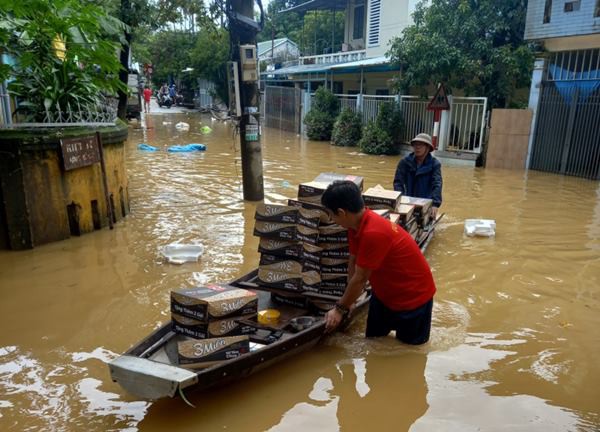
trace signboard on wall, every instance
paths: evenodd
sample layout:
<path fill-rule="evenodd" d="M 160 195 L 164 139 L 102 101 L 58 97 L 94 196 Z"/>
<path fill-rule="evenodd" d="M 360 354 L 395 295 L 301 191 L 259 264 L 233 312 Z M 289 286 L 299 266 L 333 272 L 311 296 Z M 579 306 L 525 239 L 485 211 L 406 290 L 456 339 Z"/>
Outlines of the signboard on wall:
<path fill-rule="evenodd" d="M 60 144 L 62 153 L 63 165 L 65 171 L 71 170 L 91 165 L 100 162 L 100 155 L 97 141 L 95 136 L 87 136 L 85 137 L 69 138 L 61 139 Z"/>

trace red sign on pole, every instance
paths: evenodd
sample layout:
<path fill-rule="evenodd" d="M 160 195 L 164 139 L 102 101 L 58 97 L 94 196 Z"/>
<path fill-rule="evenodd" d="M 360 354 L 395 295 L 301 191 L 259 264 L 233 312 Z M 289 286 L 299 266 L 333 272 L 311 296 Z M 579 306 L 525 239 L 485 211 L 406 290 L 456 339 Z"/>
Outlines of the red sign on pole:
<path fill-rule="evenodd" d="M 427 108 L 428 111 L 446 110 L 450 110 L 450 105 L 445 87 L 443 84 L 440 84 L 436 93 L 428 105 Z"/>

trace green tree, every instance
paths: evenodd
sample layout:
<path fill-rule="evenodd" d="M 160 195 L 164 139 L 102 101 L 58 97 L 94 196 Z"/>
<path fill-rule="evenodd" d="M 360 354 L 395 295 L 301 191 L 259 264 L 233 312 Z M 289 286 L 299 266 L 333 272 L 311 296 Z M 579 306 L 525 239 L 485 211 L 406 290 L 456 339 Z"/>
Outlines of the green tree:
<path fill-rule="evenodd" d="M 303 13 L 296 13 L 292 12 L 282 13 L 280 12 L 303 3 L 304 0 L 272 0 L 269 4 L 266 11 L 265 27 L 257 38 L 258 42 L 267 41 L 274 39 L 286 37 L 297 43 L 303 55 L 312 55 L 321 54 L 332 49 L 332 35 L 334 52 L 340 51 L 344 38 L 345 12 L 315 11 L 310 11 Z"/>
<path fill-rule="evenodd" d="M 329 90 L 324 87 L 320 87 L 316 92 L 311 108 L 305 117 L 304 122 L 307 127 L 307 135 L 310 140 L 329 141 L 331 138 L 332 131 L 335 120 L 339 112 L 339 102 L 336 96 Z"/>
<path fill-rule="evenodd" d="M 335 121 L 332 133 L 331 142 L 333 145 L 340 146 L 356 146 L 361 138 L 362 136 L 362 118 L 360 112 L 356 113 L 345 107 Z"/>
<path fill-rule="evenodd" d="M 411 88 L 420 89 L 423 93 L 428 85 L 443 81 L 451 87 L 464 89 L 467 94 L 488 96 L 492 107 L 507 107 L 517 88 L 529 85 L 534 60 L 532 50 L 523 40 L 527 4 L 527 0 L 433 0 L 419 3 L 413 16 L 414 24 L 405 29 L 401 37 L 394 40 L 388 54 L 394 63 L 401 67 L 401 75 L 397 82 L 397 88 L 405 93 Z"/>
<path fill-rule="evenodd" d="M 124 27 L 122 22 L 106 14 L 102 8 L 92 4 L 84 4 L 77 0 L 23 0 L 19 2 L 3 2 L 0 11 L 0 39 L 4 42 L 4 51 L 15 59 L 15 66 L 3 68 L 1 79 L 13 78 L 8 90 L 22 99 L 18 110 L 34 121 L 43 121 L 46 111 L 64 111 L 70 108 L 98 106 L 101 93 L 113 94 L 124 88 L 117 75 L 120 69 L 119 61 L 115 55 Z"/>
<path fill-rule="evenodd" d="M 229 39 L 229 32 L 223 28 L 217 28 L 205 27 L 198 35 L 194 47 L 191 52 L 191 63 L 195 73 L 215 84 L 217 94 L 223 101 L 228 102 L 226 63 L 229 59 L 230 54 L 229 49 L 230 44 Z"/>

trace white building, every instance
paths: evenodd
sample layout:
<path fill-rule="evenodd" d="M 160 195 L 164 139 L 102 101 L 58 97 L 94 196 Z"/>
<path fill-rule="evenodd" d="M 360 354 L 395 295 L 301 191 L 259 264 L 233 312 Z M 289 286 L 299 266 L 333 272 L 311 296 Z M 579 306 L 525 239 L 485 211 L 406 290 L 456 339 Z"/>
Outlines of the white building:
<path fill-rule="evenodd" d="M 257 54 L 259 62 L 276 63 L 283 63 L 298 59 L 300 55 L 300 51 L 296 43 L 287 38 L 280 38 L 272 40 L 265 41 L 257 44 Z"/>
<path fill-rule="evenodd" d="M 389 61 L 385 56 L 391 40 L 395 37 L 401 36 L 403 29 L 412 24 L 412 15 L 418 0 L 310 0 L 302 4 L 282 12 L 286 13 L 290 12 L 309 13 L 313 11 L 345 11 L 344 41 L 340 50 L 329 49 L 327 53 L 300 57 L 297 65 L 282 68 L 274 72 L 269 72 L 269 77 L 292 80 L 309 90 L 313 89 L 317 83 L 327 85 L 336 93 L 389 94 L 390 80 L 398 71 L 390 65 Z"/>
<path fill-rule="evenodd" d="M 529 168 L 596 179 L 600 179 L 600 136 L 597 132 L 600 121 L 600 0 L 529 0 L 526 20 L 525 39 L 539 42 L 547 52 L 536 61 L 532 79 L 529 106 L 533 111 L 533 125 L 529 144 L 527 164 Z"/>

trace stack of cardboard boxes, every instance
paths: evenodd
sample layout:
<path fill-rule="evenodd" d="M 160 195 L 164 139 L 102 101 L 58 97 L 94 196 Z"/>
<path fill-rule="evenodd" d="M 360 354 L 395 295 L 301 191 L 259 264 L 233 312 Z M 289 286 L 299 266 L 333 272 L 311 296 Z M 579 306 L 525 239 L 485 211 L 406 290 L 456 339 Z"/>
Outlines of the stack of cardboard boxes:
<path fill-rule="evenodd" d="M 311 182 L 299 184 L 297 198 L 288 200 L 288 205 L 260 204 L 257 208 L 254 234 L 260 237 L 259 248 L 261 255 L 257 283 L 262 286 L 297 292 L 313 292 L 330 295 L 341 296 L 347 283 L 347 269 L 349 256 L 347 230 L 340 226 L 332 223 L 326 210 L 320 203 L 322 195 L 329 184 L 336 180 L 352 180 L 362 191 L 363 181 L 362 177 L 325 173 L 320 175 Z"/>
<path fill-rule="evenodd" d="M 178 341 L 178 356 L 179 364 L 192 367 L 199 367 L 208 366 L 216 362 L 236 357 L 249 351 L 249 339 L 247 335 L 255 331 L 255 327 L 244 324 L 240 321 L 255 319 L 259 302 L 256 293 L 248 290 L 233 287 L 226 285 L 209 285 L 205 287 L 179 289 L 171 292 L 171 307 L 173 331 L 186 337 Z"/>
<path fill-rule="evenodd" d="M 387 190 L 378 185 L 378 186 L 368 189 L 363 195 L 363 199 L 366 205 L 377 212 L 382 216 L 398 224 L 405 230 L 419 243 L 424 233 L 424 229 L 430 222 L 430 211 L 432 203 L 432 199 L 416 198 L 402 195 L 401 192 Z"/>

